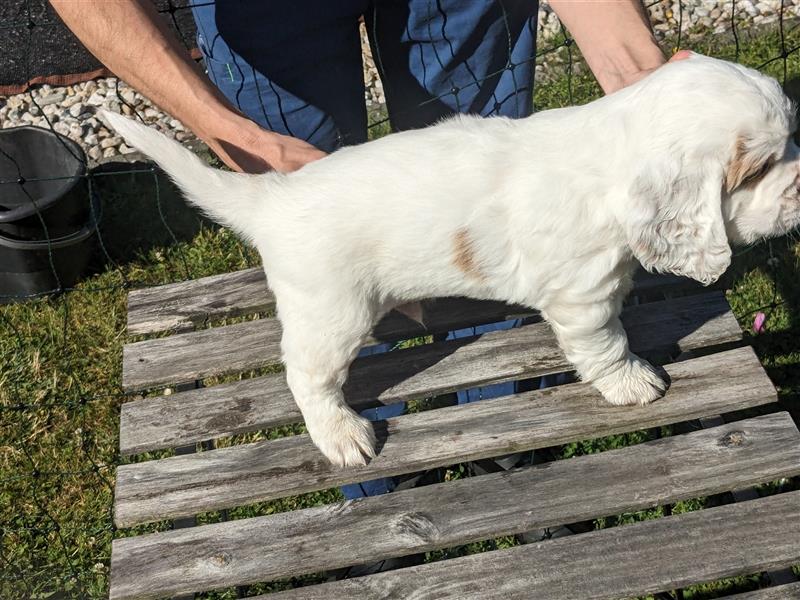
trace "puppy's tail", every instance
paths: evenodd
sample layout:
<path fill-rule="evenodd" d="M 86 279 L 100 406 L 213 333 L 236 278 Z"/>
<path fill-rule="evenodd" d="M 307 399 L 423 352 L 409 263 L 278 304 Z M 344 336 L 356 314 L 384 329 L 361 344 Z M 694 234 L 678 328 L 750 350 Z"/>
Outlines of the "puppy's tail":
<path fill-rule="evenodd" d="M 254 217 L 264 209 L 264 193 L 268 188 L 265 178 L 281 176 L 273 173 L 261 176 L 250 175 L 213 169 L 195 154 L 156 130 L 113 112 L 102 110 L 99 115 L 132 146 L 143 152 L 159 165 L 180 188 L 190 202 L 198 207 L 214 220 L 230 227 L 245 237 L 250 237 L 249 230 Z"/>

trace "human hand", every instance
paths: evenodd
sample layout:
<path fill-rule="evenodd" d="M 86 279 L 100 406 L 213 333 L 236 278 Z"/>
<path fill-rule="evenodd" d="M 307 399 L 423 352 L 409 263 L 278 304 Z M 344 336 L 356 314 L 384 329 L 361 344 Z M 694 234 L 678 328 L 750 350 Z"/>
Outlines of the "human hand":
<path fill-rule="evenodd" d="M 692 53 L 690 50 L 679 50 L 667 61 L 662 61 L 662 63 L 657 66 L 635 72 L 622 76 L 621 81 L 620 89 L 637 82 L 653 72 L 668 62 L 675 62 L 689 58 Z"/>
<path fill-rule="evenodd" d="M 197 131 L 199 135 L 229 168 L 235 171 L 249 173 L 261 173 L 272 170 L 287 172 L 298 170 L 306 164 L 325 157 L 326 153 L 302 140 L 268 131 L 260 127 L 255 123 L 241 116 L 236 116 L 229 121 L 221 122 L 217 121 L 209 132 Z"/>
<path fill-rule="evenodd" d="M 293 171 L 314 160 L 324 157 L 325 153 L 303 141 L 266 131 L 239 113 L 205 75 L 157 13 L 151 1 L 109 2 L 105 0 L 51 0 L 52 5 L 62 19 L 95 56 L 99 58 L 108 68 L 194 132 L 234 171 L 254 173 L 270 170 Z M 124 22 L 124 28 L 110 25 Z"/>

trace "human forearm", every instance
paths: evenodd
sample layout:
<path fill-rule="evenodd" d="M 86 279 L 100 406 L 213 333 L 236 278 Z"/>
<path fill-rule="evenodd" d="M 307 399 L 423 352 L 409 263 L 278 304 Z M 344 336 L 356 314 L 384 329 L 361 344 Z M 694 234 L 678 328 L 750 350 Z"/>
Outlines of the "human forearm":
<path fill-rule="evenodd" d="M 231 118 L 232 111 L 222 96 L 203 74 L 188 54 L 162 22 L 149 0 L 51 0 L 51 4 L 68 26 L 92 53 L 112 71 L 169 113 L 178 117 L 198 135 L 202 134 L 203 124 L 219 118 Z"/>
<path fill-rule="evenodd" d="M 604 91 L 611 93 L 636 81 L 664 63 L 665 59 L 653 35 L 646 12 L 638 0 L 549 0 L 551 6 L 578 44 L 588 64 Z"/>
<path fill-rule="evenodd" d="M 209 145 L 233 169 L 248 171 L 263 171 L 270 167 L 282 170 L 292 170 L 323 154 L 304 142 L 266 131 L 239 113 L 209 80 L 159 16 L 150 0 L 50 0 L 56 12 L 87 48 L 112 71 L 163 109 L 180 120 Z"/>

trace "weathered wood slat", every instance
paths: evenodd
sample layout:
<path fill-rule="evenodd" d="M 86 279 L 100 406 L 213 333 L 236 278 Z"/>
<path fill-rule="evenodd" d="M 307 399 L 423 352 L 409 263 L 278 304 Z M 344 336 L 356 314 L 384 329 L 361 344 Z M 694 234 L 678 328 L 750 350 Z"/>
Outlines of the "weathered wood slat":
<path fill-rule="evenodd" d="M 180 332 L 189 331 L 209 319 L 239 316 L 274 309 L 274 297 L 267 287 L 263 269 L 259 267 L 194 280 L 131 291 L 128 296 L 128 310 L 127 331 L 132 335 L 155 333 L 165 331 Z"/>
<path fill-rule="evenodd" d="M 731 596 L 726 596 L 725 599 L 730 600 L 800 600 L 800 583 L 789 584 L 772 587 L 746 593 L 738 594 Z M 797 543 L 800 543 L 799 539 Z"/>
<path fill-rule="evenodd" d="M 125 391 L 135 391 L 166 384 L 179 385 L 214 375 L 243 371 L 276 363 L 280 355 L 280 341 L 281 329 L 278 320 L 272 318 L 242 323 L 126 345 L 123 349 L 123 363 L 122 386 Z"/>
<path fill-rule="evenodd" d="M 258 267 L 235 272 L 212 276 L 190 281 L 131 291 L 128 298 L 128 333 L 132 335 L 156 333 L 164 331 L 181 332 L 189 331 L 208 320 L 237 316 L 267 311 L 274 308 L 274 297 L 267 286 L 263 268 Z M 700 285 L 690 280 L 669 275 L 656 275 L 641 271 L 636 276 L 636 292 L 647 293 L 666 288 L 673 289 L 684 289 Z M 462 299 L 465 304 L 471 305 L 474 312 L 476 302 Z"/>
<path fill-rule="evenodd" d="M 130 392 L 163 385 L 185 383 L 206 377 L 257 368 L 276 363 L 279 359 L 280 326 L 276 319 L 263 319 L 244 323 L 129 344 L 123 348 L 123 389 Z M 741 332 L 722 294 L 717 292 L 630 307 L 622 313 L 630 339 L 647 338 L 649 347 L 678 345 L 682 349 L 693 349 L 715 343 L 740 339 Z M 430 332 L 452 329 L 457 323 L 439 323 Z M 383 338 L 401 338 L 408 334 L 406 327 L 402 334 L 396 329 Z"/>
<path fill-rule="evenodd" d="M 667 366 L 673 384 L 664 399 L 645 407 L 613 407 L 604 402 L 593 388 L 584 384 L 566 385 L 489 401 L 407 415 L 375 424 L 381 445 L 378 456 L 366 467 L 342 469 L 333 468 L 315 448 L 306 434 L 195 454 L 120 466 L 117 471 L 115 521 L 119 527 L 150 521 L 171 518 L 297 494 L 342 484 L 471 460 L 682 421 L 768 403 L 775 399 L 775 390 L 750 348 L 741 348 Z"/>
<path fill-rule="evenodd" d="M 547 324 L 535 323 L 515 330 L 492 333 L 476 338 L 437 343 L 356 360 L 351 368 L 350 379 L 345 391 L 349 403 L 358 409 L 376 402 L 389 403 L 450 392 L 488 383 L 532 377 L 571 369 Z M 124 404 L 121 409 L 120 448 L 123 455 L 202 441 L 301 420 L 282 373 L 165 396 L 141 399 Z M 720 293 L 633 307 L 623 315 L 634 352 L 647 352 L 672 344 L 687 350 L 741 339 L 741 330 Z M 176 368 L 193 369 L 193 363 L 189 362 Z M 239 345 L 251 347 L 245 335 Z M 212 344 L 208 351 L 219 357 Z"/>
<path fill-rule="evenodd" d="M 368 576 L 301 588 L 259 598 L 323 600 L 334 598 L 433 600 L 476 598 L 502 600 L 536 598 L 552 600 L 601 600 L 644 595 L 726 577 L 784 567 L 800 561 L 800 492 L 792 492 L 774 496 L 522 546 Z"/>
<path fill-rule="evenodd" d="M 767 580 L 774 585 L 778 585 L 796 581 L 797 579 L 794 575 L 791 568 L 786 568 L 779 571 L 769 571 L 764 574 Z M 742 502 L 759 498 L 760 495 L 755 487 L 744 487 L 732 490 L 732 495 L 734 502 Z M 698 420 L 701 427 L 707 429 L 723 425 L 725 421 L 722 415 L 717 415 L 703 418 Z"/>
<path fill-rule="evenodd" d="M 279 346 L 281 332 L 280 323 L 274 317 L 183 334 L 182 335 L 132 343 L 125 346 L 123 352 L 123 388 L 128 392 L 178 382 L 186 382 L 205 377 L 261 367 L 277 363 L 280 357 Z M 378 324 L 368 343 L 405 339 L 475 325 L 500 321 L 512 316 L 529 316 L 533 314 L 531 310 L 495 302 L 480 303 L 462 299 L 443 299 L 436 302 L 424 326 L 397 312 L 391 312 Z"/>
<path fill-rule="evenodd" d="M 693 497 L 709 495 L 800 473 L 800 434 L 788 413 L 778 413 L 621 449 L 504 473 L 466 479 L 345 503 L 144 536 L 120 539 L 113 541 L 111 599 L 150 598 L 251 583 L 348 566 L 612 514 L 647 508 Z M 208 569 L 216 556 L 216 569 Z"/>

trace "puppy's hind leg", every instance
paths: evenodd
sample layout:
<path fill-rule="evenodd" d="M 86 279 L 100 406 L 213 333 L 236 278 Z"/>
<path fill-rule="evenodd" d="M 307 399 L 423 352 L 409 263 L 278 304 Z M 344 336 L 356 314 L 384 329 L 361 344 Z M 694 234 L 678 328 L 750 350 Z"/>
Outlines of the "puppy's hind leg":
<path fill-rule="evenodd" d="M 279 304 L 279 314 L 283 328 L 282 349 L 288 385 L 301 412 L 312 440 L 319 449 L 334 465 L 342 467 L 362 465 L 375 456 L 375 437 L 371 423 L 354 412 L 345 401 L 342 389 L 347 377 L 349 367 L 373 326 L 375 314 L 369 307 L 358 306 L 354 301 L 338 303 L 333 306 L 317 301 L 312 302 L 293 303 L 291 307 L 284 308 L 284 304 Z"/>

